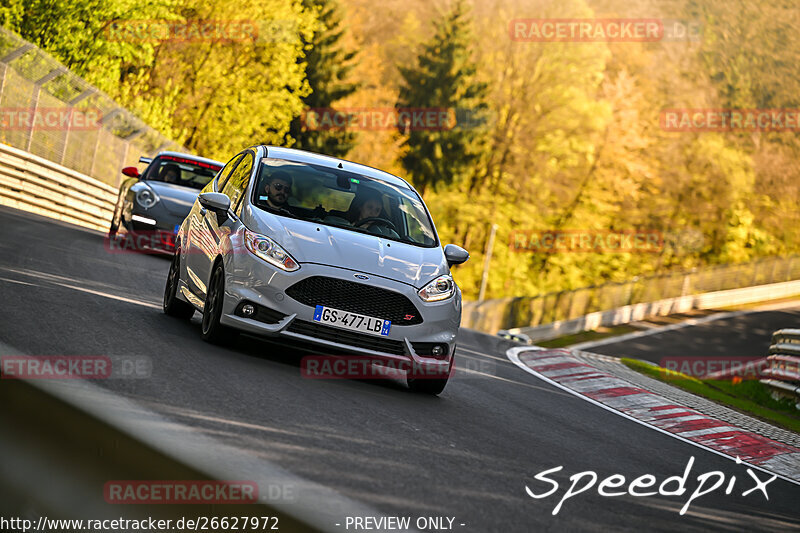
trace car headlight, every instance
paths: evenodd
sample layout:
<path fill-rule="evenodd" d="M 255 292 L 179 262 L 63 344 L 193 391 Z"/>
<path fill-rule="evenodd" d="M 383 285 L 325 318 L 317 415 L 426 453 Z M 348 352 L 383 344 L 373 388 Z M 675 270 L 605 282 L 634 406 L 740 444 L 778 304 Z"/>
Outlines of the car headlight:
<path fill-rule="evenodd" d="M 455 283 L 450 275 L 442 275 L 429 283 L 423 288 L 418 291 L 418 293 L 422 300 L 429 302 L 434 302 L 444 300 L 450 298 L 455 292 Z"/>
<path fill-rule="evenodd" d="M 158 195 L 150 188 L 145 186 L 139 189 L 136 193 L 136 200 L 139 205 L 146 209 L 148 209 L 155 205 L 160 199 Z"/>
<path fill-rule="evenodd" d="M 267 262 L 283 270 L 291 272 L 300 269 L 299 264 L 278 244 L 272 238 L 246 230 L 245 231 L 244 241 L 247 248 L 253 254 Z"/>

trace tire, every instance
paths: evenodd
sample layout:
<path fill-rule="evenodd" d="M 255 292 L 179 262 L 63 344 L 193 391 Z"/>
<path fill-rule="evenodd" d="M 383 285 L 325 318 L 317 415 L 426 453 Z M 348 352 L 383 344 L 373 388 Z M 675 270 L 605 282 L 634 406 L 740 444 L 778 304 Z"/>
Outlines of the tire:
<path fill-rule="evenodd" d="M 203 312 L 202 327 L 202 339 L 213 344 L 229 344 L 237 339 L 239 331 L 220 324 L 224 299 L 224 285 L 225 281 L 224 268 L 220 262 L 214 268 L 209 284 Z"/>
<path fill-rule="evenodd" d="M 444 378 L 414 377 L 412 373 L 407 376 L 407 384 L 412 392 L 432 395 L 437 395 L 441 393 L 447 384 L 453 369 L 455 356 L 455 348 L 447 373 Z"/>
<path fill-rule="evenodd" d="M 118 215 L 119 211 L 116 206 L 112 216 L 112 220 L 109 229 L 108 234 L 111 239 L 116 239 L 118 233 L 120 222 Z"/>
<path fill-rule="evenodd" d="M 164 292 L 162 307 L 165 314 L 181 319 L 188 320 L 193 316 L 195 309 L 192 305 L 177 298 L 178 281 L 180 273 L 180 256 L 177 250 L 173 257 L 168 275 Z"/>

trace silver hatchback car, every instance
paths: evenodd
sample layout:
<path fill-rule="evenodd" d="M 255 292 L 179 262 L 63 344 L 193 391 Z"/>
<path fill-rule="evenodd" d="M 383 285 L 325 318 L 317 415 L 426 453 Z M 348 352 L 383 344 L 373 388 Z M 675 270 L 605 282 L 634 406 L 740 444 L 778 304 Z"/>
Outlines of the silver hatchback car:
<path fill-rule="evenodd" d="M 470 254 L 456 245 L 441 246 L 433 222 L 419 194 L 405 180 L 373 168 L 343 160 L 302 151 L 270 146 L 253 146 L 236 155 L 202 191 L 176 236 L 176 249 L 165 288 L 163 307 L 166 314 L 187 319 L 197 310 L 203 312 L 202 337 L 217 344 L 231 341 L 240 331 L 310 343 L 332 355 L 361 356 L 381 365 L 404 369 L 410 389 L 436 394 L 442 391 L 451 373 L 461 314 L 461 292 L 451 276 L 450 267 L 465 262 Z"/>

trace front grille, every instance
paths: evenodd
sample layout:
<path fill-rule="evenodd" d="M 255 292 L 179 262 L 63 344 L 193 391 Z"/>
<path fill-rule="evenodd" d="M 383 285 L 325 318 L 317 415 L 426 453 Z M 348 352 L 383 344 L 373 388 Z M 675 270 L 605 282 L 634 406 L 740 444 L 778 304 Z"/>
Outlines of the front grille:
<path fill-rule="evenodd" d="M 352 282 L 344 280 L 319 276 L 313 276 L 302 280 L 288 288 L 286 292 L 289 296 L 301 303 L 313 307 L 320 305 L 377 318 L 390 320 L 393 326 L 414 325 L 422 323 L 422 316 L 412 302 L 404 295 L 393 291 L 360 283 Z"/>
<path fill-rule="evenodd" d="M 362 334 L 306 321 L 295 319 L 289 326 L 288 331 L 319 339 L 379 352 L 397 355 L 405 355 L 404 342 L 365 334 Z"/>

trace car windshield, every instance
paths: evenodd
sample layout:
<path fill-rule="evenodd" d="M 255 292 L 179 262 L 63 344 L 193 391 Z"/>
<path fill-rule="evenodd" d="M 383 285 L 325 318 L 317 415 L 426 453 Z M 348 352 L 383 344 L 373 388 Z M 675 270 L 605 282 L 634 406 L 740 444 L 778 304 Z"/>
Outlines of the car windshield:
<path fill-rule="evenodd" d="M 260 164 L 256 186 L 253 192 L 253 204 L 260 208 L 275 213 L 358 232 L 370 234 L 419 246 L 432 247 L 438 245 L 428 212 L 417 194 L 411 189 L 343 170 L 316 165 L 271 158 L 263 158 Z"/>
<path fill-rule="evenodd" d="M 199 190 L 206 186 L 222 167 L 219 165 L 176 156 L 161 155 L 156 158 L 150 166 L 144 178 L 151 181 L 159 181 L 193 188 Z"/>

